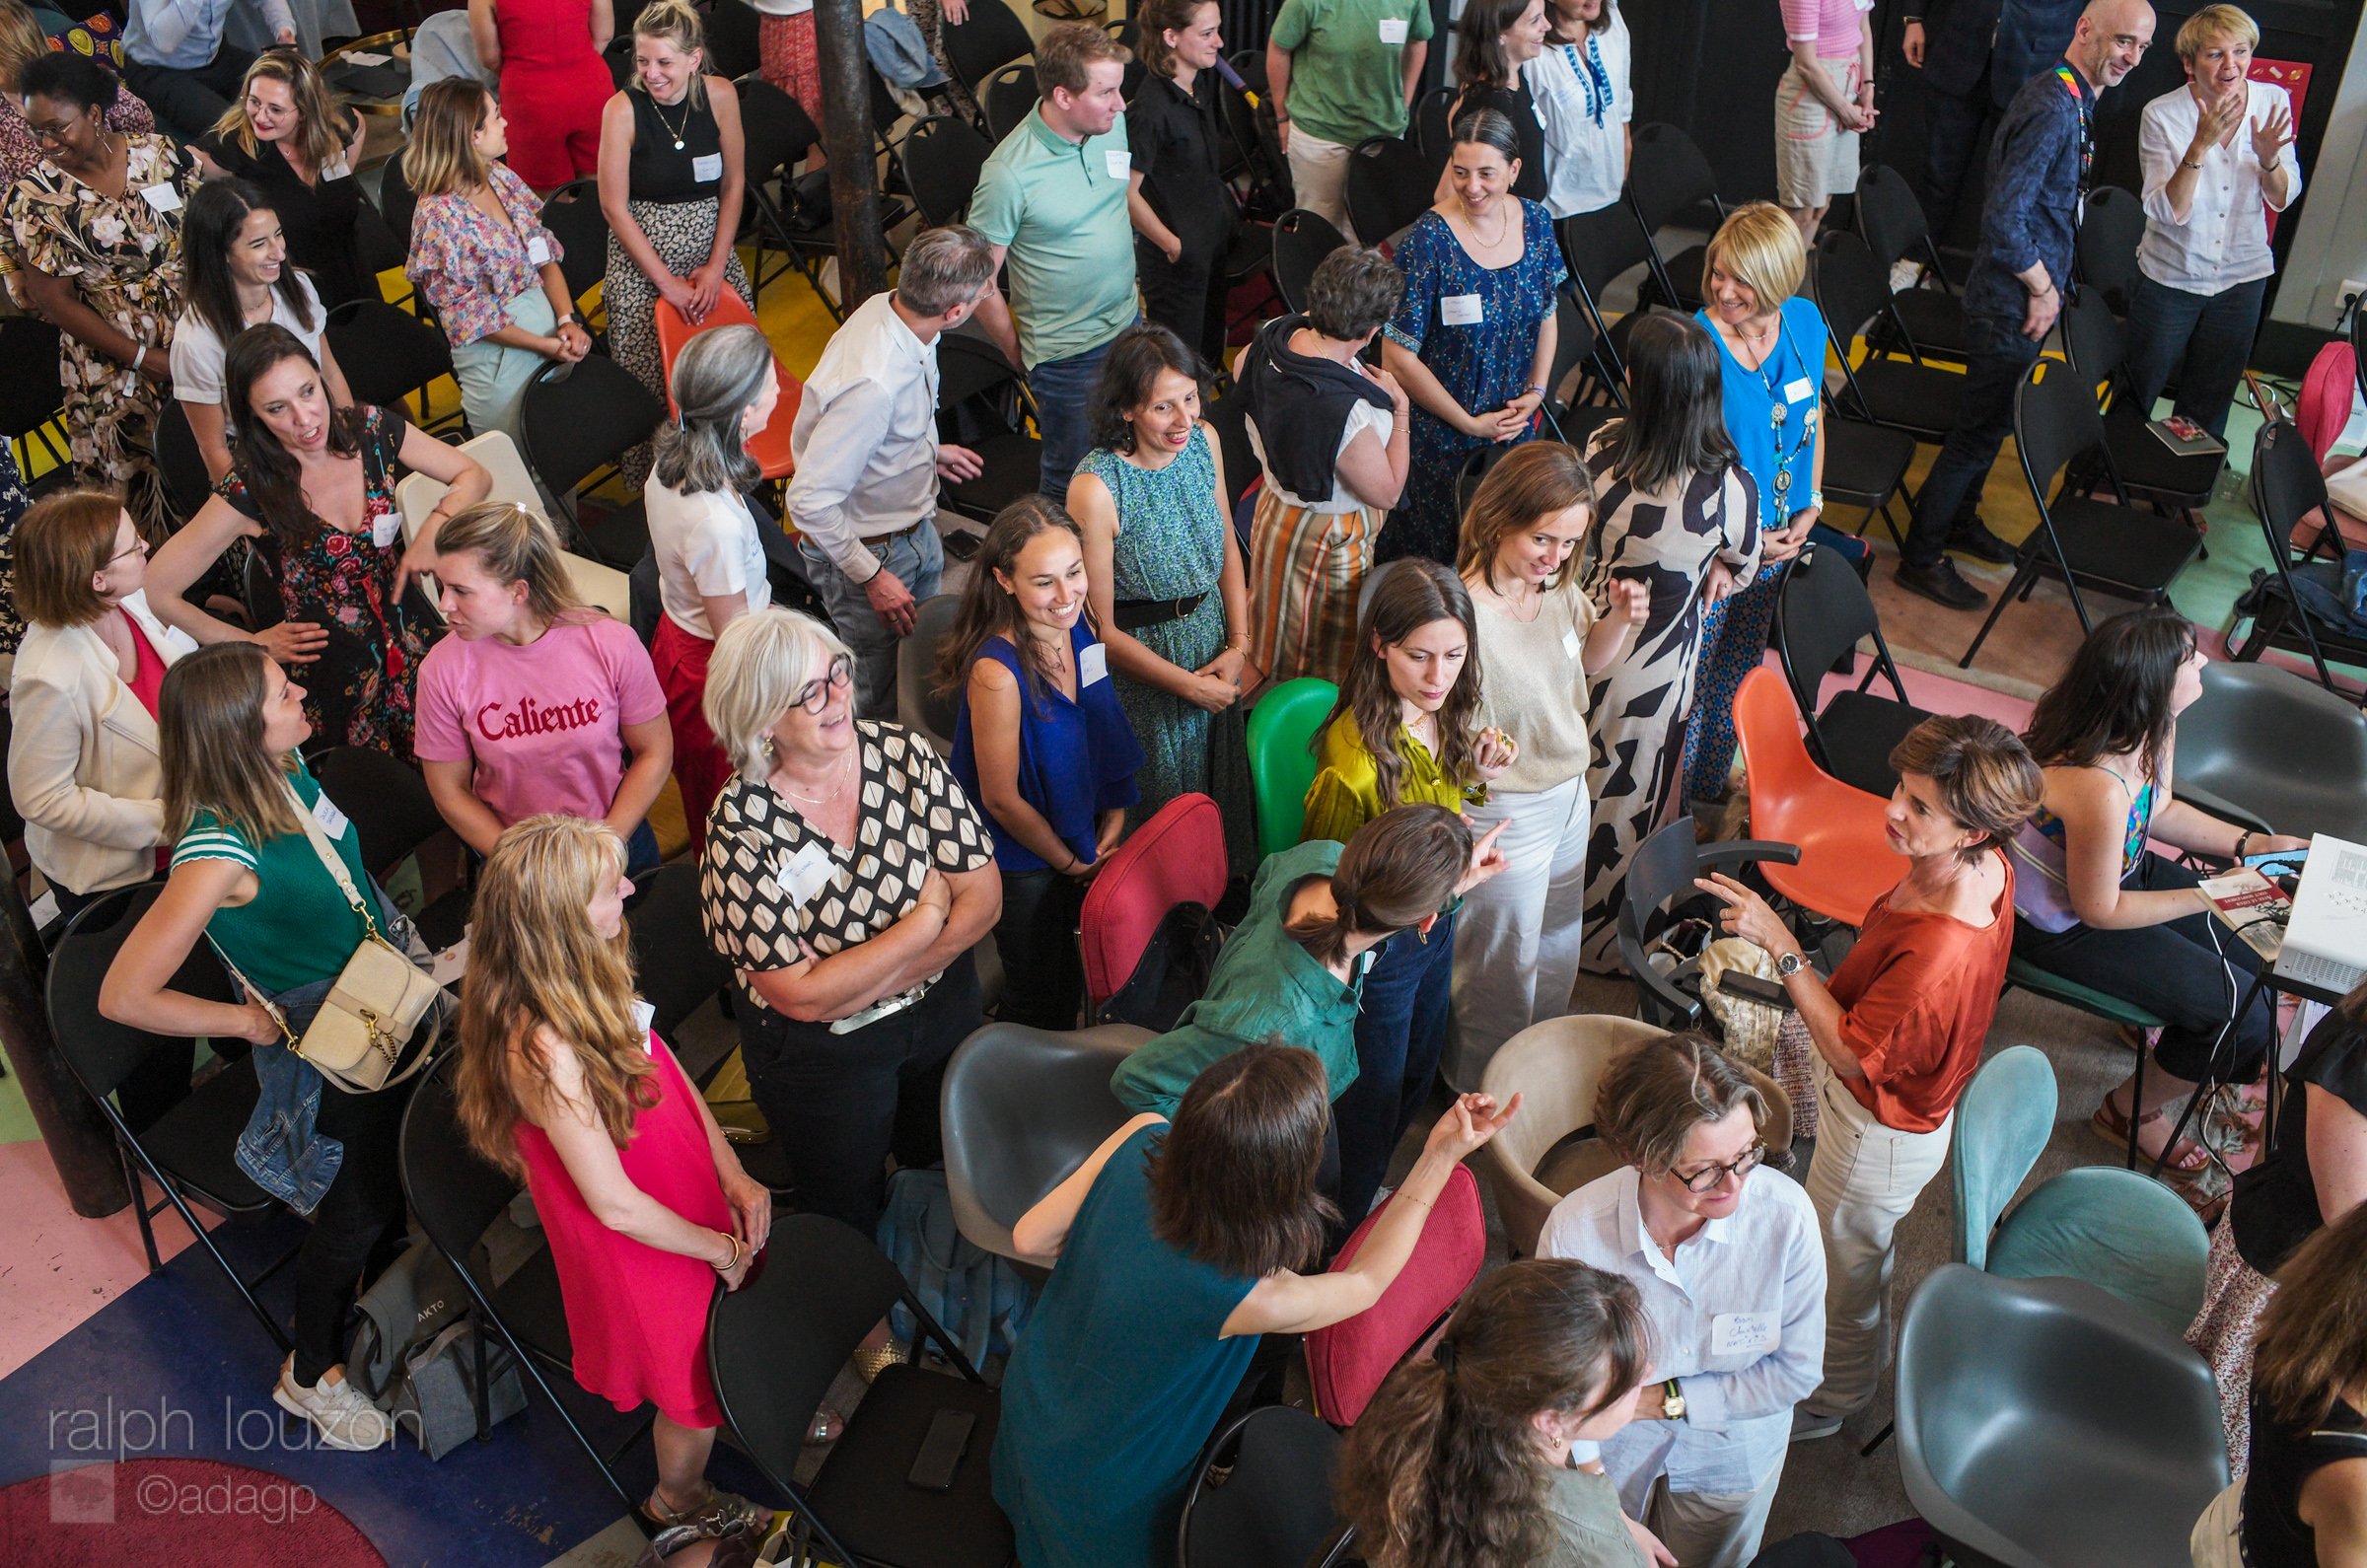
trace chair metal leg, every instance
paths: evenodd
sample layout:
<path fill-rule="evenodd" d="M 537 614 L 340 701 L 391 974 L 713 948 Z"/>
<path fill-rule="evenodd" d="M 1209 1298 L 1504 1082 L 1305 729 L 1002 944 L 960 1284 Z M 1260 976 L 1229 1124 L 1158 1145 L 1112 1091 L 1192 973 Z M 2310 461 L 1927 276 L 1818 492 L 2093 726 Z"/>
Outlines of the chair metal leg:
<path fill-rule="evenodd" d="M 126 1187 L 132 1197 L 132 1206 L 137 1219 L 146 1255 L 148 1273 L 153 1274 L 161 1271 L 162 1263 L 154 1238 L 150 1210 L 146 1202 L 144 1189 L 137 1171 L 127 1151 L 118 1142 L 118 1153 Z"/>
<path fill-rule="evenodd" d="M 488 1419 L 489 1397 L 486 1349 L 481 1315 L 471 1313 L 474 1371 L 476 1428 L 475 1441 L 481 1444 L 489 1442 L 491 1436 Z"/>
<path fill-rule="evenodd" d="M 2036 567 L 2035 560 L 2026 562 L 2018 569 L 2015 578 L 1999 596 L 1972 644 L 1959 662 L 1959 669 L 1970 669 L 1974 658 L 2008 604 L 2027 581 L 2035 586 Z"/>
<path fill-rule="evenodd" d="M 1887 1424 L 1877 1435 L 1859 1450 L 1861 1458 L 1869 1457 L 1886 1441 L 1894 1435 L 1896 1424 L 1895 1420 Z"/>
<path fill-rule="evenodd" d="M 158 1182 L 196 1240 L 208 1252 L 269 1335 L 280 1352 L 284 1355 L 293 1350 L 293 1342 L 273 1316 L 262 1306 L 248 1283 L 229 1262 L 177 1189 L 151 1165 L 148 1173 Z"/>

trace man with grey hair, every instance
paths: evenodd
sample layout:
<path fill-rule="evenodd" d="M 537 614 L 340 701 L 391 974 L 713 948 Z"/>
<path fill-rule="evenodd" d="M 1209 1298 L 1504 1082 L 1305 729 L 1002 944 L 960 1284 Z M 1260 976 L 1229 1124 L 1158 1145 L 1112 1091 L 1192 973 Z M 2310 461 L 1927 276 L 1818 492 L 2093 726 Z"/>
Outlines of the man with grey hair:
<path fill-rule="evenodd" d="M 876 295 L 852 312 L 830 340 L 806 387 L 791 434 L 795 469 L 786 501 L 810 580 L 855 658 L 857 715 L 882 720 L 895 717 L 898 641 L 913 629 L 916 603 L 939 592 L 944 555 L 934 525 L 939 479 L 973 479 L 983 467 L 976 453 L 937 441 L 938 336 L 968 320 L 993 287 L 996 261 L 988 242 L 973 228 L 953 226 L 925 231 L 905 249 L 896 291 Z"/>

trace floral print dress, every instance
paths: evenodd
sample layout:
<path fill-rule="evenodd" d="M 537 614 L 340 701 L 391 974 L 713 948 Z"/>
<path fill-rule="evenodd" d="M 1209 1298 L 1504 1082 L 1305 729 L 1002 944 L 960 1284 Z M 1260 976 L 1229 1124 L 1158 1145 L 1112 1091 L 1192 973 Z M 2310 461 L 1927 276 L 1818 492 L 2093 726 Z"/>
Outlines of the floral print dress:
<path fill-rule="evenodd" d="M 445 629 L 419 600 L 399 601 L 394 588 L 404 545 L 394 497 L 396 460 L 407 424 L 399 407 L 362 405 L 365 526 L 354 534 L 323 526 L 303 543 L 287 539 L 271 529 L 236 467 L 216 489 L 239 513 L 263 525 L 264 533 L 251 542 L 278 582 L 285 618 L 315 622 L 327 629 L 328 639 L 318 662 L 292 672 L 305 691 L 304 706 L 317 745 L 368 747 L 413 760 L 415 686 L 419 662 Z"/>
<path fill-rule="evenodd" d="M 183 310 L 179 238 L 185 200 L 199 184 L 195 163 L 160 134 L 129 134 L 125 193 L 109 197 L 43 161 L 11 187 L 6 199 L 7 243 L 24 264 L 69 283 L 95 313 L 155 354 L 168 354 L 176 322 Z M 68 332 L 61 335 L 60 368 L 70 448 L 81 484 L 123 489 L 134 520 L 153 543 L 167 535 L 170 517 L 153 450 L 155 426 L 163 394 L 157 383 Z"/>

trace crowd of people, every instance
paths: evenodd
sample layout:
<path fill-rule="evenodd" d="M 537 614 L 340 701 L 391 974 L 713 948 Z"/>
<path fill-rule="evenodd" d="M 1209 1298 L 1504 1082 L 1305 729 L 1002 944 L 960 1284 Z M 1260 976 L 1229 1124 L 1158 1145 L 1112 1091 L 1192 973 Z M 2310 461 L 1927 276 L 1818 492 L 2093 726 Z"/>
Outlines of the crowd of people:
<path fill-rule="evenodd" d="M 1455 1168 L 1521 1113 L 1482 1089 L 1504 1042 L 1568 1011 L 1581 970 L 1615 971 L 1628 870 L 1644 841 L 1730 787 L 1734 691 L 1760 660 L 1784 569 L 1810 548 L 1868 571 L 1868 547 L 1823 521 L 1825 319 L 1801 293 L 1811 240 L 1873 119 L 1874 37 L 1851 0 L 1786 0 L 1778 200 L 1734 206 L 1707 244 L 1698 313 L 1652 312 L 1626 333 L 1624 406 L 1576 446 L 1542 436 L 1565 264 L 1553 222 L 1620 198 L 1634 107 L 1616 0 L 1474 0 L 1462 12 L 1439 187 L 1393 250 L 1351 239 L 1228 367 L 1225 261 L 1241 215 L 1220 171 L 1214 0 L 1150 0 L 1130 106 L 1126 49 L 1099 26 L 1055 25 L 1037 43 L 1038 104 L 987 160 L 967 221 L 912 238 L 894 286 L 846 315 L 796 404 L 782 527 L 748 446 L 781 412 L 782 374 L 758 326 L 711 325 L 665 362 L 659 312 L 699 324 L 749 284 L 734 248 L 747 182 L 736 87 L 708 70 L 698 12 L 658 0 L 632 21 L 630 85 L 606 91 L 609 0 L 471 0 L 473 41 L 501 84 L 454 74 L 423 89 L 400 173 L 419 200 L 405 269 L 449 339 L 469 428 L 516 433 L 528 384 L 590 353 L 542 197 L 597 176 L 610 353 L 670 408 L 624 470 L 643 496 L 662 609 L 650 643 L 578 597 L 552 522 L 395 407 L 357 403 L 323 334 L 329 310 L 378 295 L 355 250 L 359 124 L 289 41 L 250 58 L 166 5 L 136 4 L 124 81 L 78 56 L 22 47 L 0 124 L 10 287 L 59 325 L 75 478 L 14 524 L 10 781 L 33 862 L 68 916 L 114 890 L 160 884 L 101 994 L 108 1018 L 251 1053 L 261 1094 L 240 1166 L 311 1222 L 276 1401 L 337 1450 L 381 1447 L 392 1428 L 341 1366 L 345 1309 L 404 1239 L 395 1140 L 412 1076 L 449 1033 L 468 1143 L 530 1189 L 556 1259 L 581 1384 L 623 1408 L 655 1404 L 658 1476 L 641 1521 L 688 1568 L 770 1522 L 703 1477 L 721 1416 L 704 1350 L 709 1296 L 746 1282 L 774 1213 L 637 998 L 627 907 L 662 856 L 649 814 L 675 780 L 749 1083 L 808 1210 L 874 1234 L 896 1170 L 939 1165 L 946 1066 L 986 1016 L 976 950 L 992 937 L 1003 1021 L 1055 1032 L 1081 1023 L 1085 894 L 1132 829 L 1182 795 L 1215 802 L 1242 911 L 1197 999 L 1110 1081 L 1131 1117 L 1015 1226 L 1014 1247 L 1050 1272 L 1004 1375 L 993 1485 L 1029 1568 L 1165 1562 L 1193 1464 L 1268 1335 L 1306 1334 L 1363 1313 L 1405 1267 Z M 1375 1568 L 1846 1563 L 1823 1537 L 1762 1540 L 1788 1452 L 1869 1405 L 1889 1357 L 1896 1228 L 1938 1174 L 2013 958 L 2164 1018 L 2148 1068 L 2093 1109 L 2105 1142 L 2197 1178 L 2250 1112 L 2229 1093 L 2174 1147 L 2164 1105 L 2266 1070 L 2274 1013 L 2237 1005 L 2257 967 L 2153 843 L 2223 861 L 2305 841 L 2238 829 L 2173 798 L 2174 731 L 2202 686 L 2193 627 L 2156 607 L 2100 621 L 2019 736 L 1987 718 L 1929 718 L 1895 748 L 1886 839 L 1905 867 L 1828 972 L 1758 891 L 1721 875 L 1695 888 L 1723 933 L 1760 949 L 1806 1032 L 1809 1107 L 1697 1033 L 1649 1038 L 1609 1065 L 1594 1121 L 1620 1166 L 1559 1201 L 1529 1257 L 1488 1273 L 1349 1432 L 1336 1500 Z M 2264 1568 L 2360 1537 L 2367 1339 L 2331 1303 L 2367 1276 L 2367 987 L 2285 1067 L 2289 1109 L 2219 1221 L 2195 1342 L 2218 1378 L 2241 1502 L 2219 1523 Z M 2154 27 L 2144 0 L 2093 0 L 2019 81 L 2021 32 L 1992 26 L 1961 93 L 1964 0 L 1907 49 L 1932 80 L 1934 225 L 1981 116 L 2003 109 L 1968 307 L 1976 334 L 1963 420 L 1923 489 L 1900 580 L 1947 604 L 1973 596 L 1940 551 L 2003 549 L 1971 514 L 2012 389 L 2057 315 L 2097 97 L 2136 65 Z M 2259 214 L 2299 193 L 2289 109 L 2245 74 L 2258 28 L 2214 5 L 2179 33 L 2189 84 L 2144 110 L 2147 228 L 2131 365 L 2221 424 L 2266 275 Z M 365 1073 L 323 1073 L 301 1047 L 368 949 L 429 962 L 311 766 L 332 745 L 409 761 L 477 869 L 466 975 Z M 1298 202 L 1340 226 L 1349 149 L 1405 130 L 1433 27 L 1411 0 L 1285 0 L 1266 56 Z M 1043 443 L 1040 483 L 990 522 L 930 662 L 956 716 L 948 753 L 897 721 L 900 645 L 944 584 L 939 492 L 981 461 L 939 434 L 937 344 L 969 326 L 1026 375 Z M 1261 687 L 1305 676 L 1333 682 L 1292 846 L 1259 858 L 1246 716 Z M 168 388 L 203 454 L 213 493 L 176 526 L 155 454 Z M 764 73 L 816 94 L 811 9 L 763 10 Z M 1204 401 L 1224 377 L 1257 472 L 1232 475 Z M 238 979 L 230 1003 L 175 989 L 201 939 Z M 1392 1189 L 1391 1162 L 1444 1082 L 1453 1102 Z M 445 489 L 407 537 L 394 490 L 412 471 Z M 277 588 L 279 618 L 246 625 L 240 587 L 256 571 Z M 826 620 L 771 602 L 784 569 L 813 586 Z M 1809 1114 L 1819 1130 L 1805 1171 L 1767 1168 Z M 188 1085 L 125 1089 L 135 1123 Z M 0 57 L 31 18 L 0 0 Z"/>

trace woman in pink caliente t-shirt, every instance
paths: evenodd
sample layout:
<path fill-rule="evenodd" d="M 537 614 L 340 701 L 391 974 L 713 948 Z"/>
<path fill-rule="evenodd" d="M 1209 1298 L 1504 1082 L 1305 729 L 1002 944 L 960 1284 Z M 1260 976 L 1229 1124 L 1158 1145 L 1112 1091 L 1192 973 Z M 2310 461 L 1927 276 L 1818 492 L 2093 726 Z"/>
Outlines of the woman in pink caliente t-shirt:
<path fill-rule="evenodd" d="M 423 659 L 418 677 L 415 751 L 442 817 L 470 847 L 485 855 L 506 826 L 531 815 L 561 813 L 606 822 L 627 841 L 629 868 L 636 873 L 656 867 L 661 855 L 645 817 L 672 771 L 673 748 L 665 698 L 646 651 L 628 627 L 573 598 L 556 535 L 538 513 L 511 503 L 487 502 L 467 508 L 442 524 L 435 538 L 441 608 L 452 632 Z"/>

